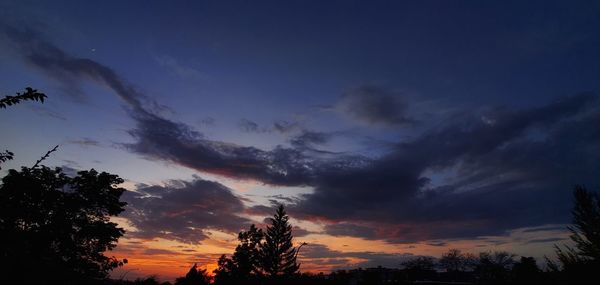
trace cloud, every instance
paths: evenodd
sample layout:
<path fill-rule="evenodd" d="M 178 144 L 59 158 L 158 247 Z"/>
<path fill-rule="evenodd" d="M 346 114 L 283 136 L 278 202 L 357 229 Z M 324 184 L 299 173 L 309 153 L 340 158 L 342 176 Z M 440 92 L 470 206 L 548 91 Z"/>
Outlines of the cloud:
<path fill-rule="evenodd" d="M 391 126 L 400 126 L 414 123 L 414 120 L 409 117 L 407 113 L 407 105 L 400 97 L 400 95 L 380 87 L 368 85 L 349 90 L 343 94 L 339 101 L 333 107 L 333 109 L 350 118 L 357 121 L 368 125 Z"/>
<path fill-rule="evenodd" d="M 188 125 L 167 119 L 156 112 L 156 103 L 139 92 L 109 68 L 92 60 L 73 57 L 29 31 L 22 31 L 2 25 L 1 30 L 15 44 L 25 61 L 58 81 L 76 86 L 80 80 L 90 80 L 112 89 L 124 102 L 136 126 L 129 131 L 135 142 L 121 145 L 127 150 L 152 159 L 159 159 L 201 171 L 237 179 L 250 179 L 271 185 L 312 187 L 314 192 L 302 195 L 300 201 L 288 205 L 289 211 L 295 218 L 318 220 L 326 223 L 326 230 L 335 235 L 348 235 L 402 242 L 499 234 L 518 227 L 567 222 L 569 215 L 571 188 L 574 184 L 600 185 L 596 171 L 600 168 L 600 134 L 596 122 L 600 122 L 600 106 L 597 96 L 589 94 L 576 95 L 539 107 L 517 110 L 495 108 L 486 111 L 468 110 L 461 116 L 448 118 L 444 123 L 404 141 L 393 143 L 387 152 L 375 158 L 343 154 L 332 154 L 324 158 L 300 146 L 327 143 L 327 137 L 317 133 L 300 133 L 290 148 L 280 146 L 267 150 L 208 139 Z M 395 94 L 373 87 L 362 87 L 347 92 L 335 108 L 364 123 L 392 126 L 408 124 L 412 121 L 406 112 L 406 106 Z M 165 219 L 156 224 L 140 215 L 137 222 L 141 231 L 190 241 L 205 239 L 201 230 L 187 228 L 185 222 L 174 223 L 170 230 Z M 285 134 L 303 130 L 297 123 L 277 122 L 273 128 Z M 138 196 L 139 209 L 160 207 L 152 201 L 166 201 L 155 197 L 142 200 Z M 211 224 L 196 216 L 200 227 L 234 229 L 234 225 Z M 234 211 L 261 211 L 257 208 L 245 209 L 235 206 Z M 241 201 L 226 194 L 232 205 Z M 232 217 L 232 222 L 246 222 Z M 201 197 L 191 196 L 188 202 Z"/>
<path fill-rule="evenodd" d="M 294 132 L 300 130 L 301 128 L 300 124 L 298 122 L 278 121 L 273 124 L 273 128 L 277 131 L 283 134 L 286 134 Z"/>
<path fill-rule="evenodd" d="M 164 249 L 148 248 L 143 251 L 144 256 L 145 255 L 172 255 L 170 256 L 176 255 L 181 253 L 178 252 Z"/>
<path fill-rule="evenodd" d="M 243 132 L 252 133 L 262 133 L 269 132 L 269 130 L 265 128 L 261 128 L 256 122 L 246 119 L 242 119 L 238 122 L 238 126 Z"/>
<path fill-rule="evenodd" d="M 303 237 L 313 233 L 313 232 L 307 230 L 297 226 L 294 226 L 292 230 L 293 236 L 297 238 L 298 237 Z"/>
<path fill-rule="evenodd" d="M 310 147 L 314 145 L 321 145 L 325 144 L 330 140 L 332 135 L 330 133 L 320 132 L 315 131 L 303 130 L 301 133 L 293 137 L 290 141 L 291 145 L 297 148 L 303 148 Z"/>
<path fill-rule="evenodd" d="M 398 143 L 390 153 L 364 167 L 355 170 L 320 175 L 313 194 L 305 195 L 303 200 L 291 207 L 290 212 L 310 219 L 335 220 L 349 223 L 325 227 L 328 233 L 374 238 L 385 239 L 396 242 L 405 242 L 432 239 L 472 237 L 489 234 L 501 234 L 512 228 L 564 222 L 568 222 L 572 184 L 581 183 L 595 186 L 600 184 L 594 171 L 600 167 L 600 135 L 595 124 L 600 118 L 600 106 L 597 96 L 581 93 L 541 107 L 515 111 L 496 112 L 494 124 L 485 123 L 475 114 L 455 119 L 436 129 L 430 130 L 410 141 Z M 431 180 L 434 175 L 447 176 L 447 181 L 435 186 Z"/>
<path fill-rule="evenodd" d="M 128 191 L 124 196 L 124 200 L 129 203 L 124 216 L 139 230 L 127 234 L 136 237 L 149 239 L 158 237 L 189 243 L 196 243 L 208 238 L 206 230 L 212 229 L 232 233 L 237 233 L 249 224 L 249 220 L 238 215 L 244 211 L 244 206 L 240 199 L 232 193 L 230 189 L 216 182 L 198 179 L 189 182 L 181 180 L 171 181 L 169 185 L 163 186 L 150 186 L 138 188 L 136 192 Z"/>
<path fill-rule="evenodd" d="M 96 62 L 90 59 L 80 58 L 74 57 L 52 44 L 43 40 L 43 37 L 34 31 L 24 28 L 16 28 L 0 22 L 0 33 L 4 34 L 15 46 L 18 52 L 26 62 L 64 85 L 67 90 L 79 90 L 79 81 L 87 79 L 106 86 L 112 89 L 126 104 L 137 112 L 145 112 L 143 107 L 142 100 L 147 100 L 146 96 L 138 92 L 135 88 L 128 84 L 119 77 L 114 70 Z M 84 96 L 79 92 L 75 92 L 76 96 Z"/>
<path fill-rule="evenodd" d="M 75 140 L 71 140 L 67 143 L 79 145 L 85 147 L 95 146 L 96 147 L 101 146 L 101 144 L 99 141 L 89 138 L 83 138 Z"/>
<path fill-rule="evenodd" d="M 536 243 L 555 243 L 560 242 L 565 240 L 565 238 L 543 238 L 539 239 L 535 239 L 529 240 L 526 242 L 527 244 Z"/>
<path fill-rule="evenodd" d="M 308 244 L 302 248 L 299 258 L 300 262 L 310 259 L 310 263 L 331 267 L 330 269 L 354 268 L 359 267 L 366 268 L 370 268 L 379 266 L 391 268 L 397 268 L 402 262 L 417 257 L 407 253 L 397 253 L 367 252 L 357 252 L 349 251 L 345 252 L 333 250 L 322 244 Z"/>
<path fill-rule="evenodd" d="M 128 132 L 135 138 L 136 142 L 123 145 L 126 149 L 153 159 L 159 159 L 169 161 L 201 171 L 239 179 L 250 179 L 273 185 L 305 185 L 311 182 L 316 167 L 311 159 L 305 156 L 299 151 L 291 148 L 277 147 L 269 152 L 253 147 L 242 146 L 234 144 L 204 139 L 184 124 L 178 123 L 153 115 L 136 116 L 136 127 Z"/>
<path fill-rule="evenodd" d="M 347 223 L 337 223 L 335 224 L 330 224 L 325 226 L 324 230 L 327 234 L 335 236 L 356 236 L 361 237 L 367 239 L 373 239 L 377 237 L 376 233 L 376 229 L 370 227 Z"/>
<path fill-rule="evenodd" d="M 161 66 L 165 68 L 172 73 L 184 79 L 197 80 L 201 80 L 205 79 L 205 75 L 204 75 L 199 71 L 193 68 L 186 66 L 182 64 L 173 57 L 166 55 L 161 56 L 157 56 L 155 59 L 157 63 Z"/>

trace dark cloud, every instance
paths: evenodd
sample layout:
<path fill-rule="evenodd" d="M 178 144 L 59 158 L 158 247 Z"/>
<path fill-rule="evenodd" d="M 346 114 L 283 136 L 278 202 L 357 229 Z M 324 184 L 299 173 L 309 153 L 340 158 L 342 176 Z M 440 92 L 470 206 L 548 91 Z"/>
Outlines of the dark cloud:
<path fill-rule="evenodd" d="M 135 143 L 123 145 L 130 151 L 155 159 L 159 159 L 168 161 L 206 172 L 239 179 L 252 179 L 275 185 L 305 185 L 311 181 L 315 171 L 312 161 L 297 150 L 288 148 L 278 147 L 270 151 L 264 151 L 257 148 L 243 146 L 227 143 L 202 139 L 200 135 L 191 130 L 187 125 L 175 122 L 153 115 L 136 116 L 137 123 L 135 129 L 130 130 L 130 134 L 136 139 Z"/>
<path fill-rule="evenodd" d="M 296 226 L 294 226 L 292 230 L 293 236 L 297 238 L 298 237 L 303 237 L 313 233 L 313 232 L 307 230 L 303 228 Z"/>
<path fill-rule="evenodd" d="M 577 183 L 600 187 L 597 172 L 600 167 L 600 129 L 596 126 L 600 119 L 600 109 L 597 96 L 586 94 L 568 97 L 541 107 L 519 110 L 497 109 L 464 112 L 462 116 L 449 118 L 443 123 L 411 139 L 391 144 L 387 153 L 373 159 L 342 154 L 323 157 L 307 151 L 299 145 L 326 143 L 328 138 L 317 133 L 301 133 L 291 148 L 278 146 L 270 151 L 208 139 L 188 125 L 161 117 L 157 105 L 124 81 L 111 69 L 92 60 L 73 57 L 29 31 L 24 31 L 2 25 L 1 32 L 14 42 L 26 62 L 63 83 L 77 86 L 79 80 L 86 79 L 109 87 L 124 101 L 136 125 L 129 132 L 134 139 L 134 143 L 122 144 L 126 149 L 149 158 L 167 161 L 201 171 L 238 179 L 250 179 L 273 185 L 314 187 L 314 192 L 303 196 L 301 201 L 289 205 L 289 211 L 294 217 L 327 221 L 327 230 L 336 235 L 353 235 L 399 242 L 499 234 L 514 228 L 568 222 L 570 202 L 570 188 Z M 346 93 L 336 108 L 357 119 L 371 124 L 402 125 L 412 121 L 406 112 L 406 106 L 397 95 L 375 87 L 362 87 Z M 168 224 L 164 218 L 157 225 L 140 217 L 138 221 L 141 231 L 191 241 L 205 238 L 201 231 L 185 226 L 187 222 L 173 223 L 173 229 L 160 227 Z M 199 220 L 198 228 L 222 228 L 231 232 L 240 225 L 203 222 L 203 217 L 193 217 Z M 273 129 L 286 134 L 303 130 L 297 123 L 277 122 Z M 151 202 L 161 198 L 153 197 L 142 200 L 137 196 L 136 204 L 145 201 L 137 209 L 160 207 Z M 240 199 L 223 190 L 233 205 L 241 205 Z M 236 211 L 260 212 L 258 208 L 245 209 L 235 206 Z M 233 217 L 230 221 L 243 224 L 245 220 Z M 343 222 L 342 226 L 331 225 L 334 221 Z"/>
<path fill-rule="evenodd" d="M 208 237 L 205 230 L 213 229 L 231 233 L 237 233 L 248 225 L 250 221 L 237 215 L 244 212 L 244 205 L 227 187 L 215 182 L 198 179 L 190 182 L 177 180 L 166 186 L 150 186 L 137 189 L 137 192 L 126 192 L 123 199 L 129 204 L 124 215 L 139 231 L 135 232 L 129 232 L 128 235 L 143 238 L 162 238 L 176 240 L 188 243 L 197 243 Z"/>
<path fill-rule="evenodd" d="M 339 223 L 335 224 L 325 225 L 324 231 L 328 234 L 335 236 L 356 236 L 368 239 L 373 239 L 377 237 L 376 233 L 376 229 L 366 226 L 362 226 L 354 224 L 346 223 Z"/>
<path fill-rule="evenodd" d="M 286 134 L 300 130 L 301 128 L 300 124 L 298 122 L 278 121 L 273 124 L 273 129 L 283 134 Z"/>
<path fill-rule="evenodd" d="M 379 266 L 391 268 L 397 268 L 402 262 L 417 257 L 407 253 L 399 254 L 401 253 L 362 252 L 350 251 L 338 251 L 329 249 L 326 245 L 318 244 L 308 244 L 302 248 L 299 258 L 301 262 L 304 260 L 309 259 L 311 263 L 316 264 L 332 266 L 338 269 L 352 267 L 370 268 Z M 357 264 L 351 263 L 353 259 L 363 259 Z"/>
<path fill-rule="evenodd" d="M 180 254 L 179 252 L 171 251 L 172 250 L 158 249 L 152 248 L 148 248 L 143 251 L 143 254 L 148 255 L 176 255 Z"/>
<path fill-rule="evenodd" d="M 414 120 L 409 117 L 407 113 L 407 104 L 400 99 L 400 95 L 380 87 L 368 85 L 352 89 L 344 93 L 339 101 L 335 104 L 334 109 L 354 120 L 371 125 L 394 126 L 405 125 L 414 123 Z"/>
<path fill-rule="evenodd" d="M 129 114 L 136 122 L 136 127 L 128 132 L 136 139 L 135 143 L 122 145 L 128 150 L 151 158 L 169 161 L 202 171 L 242 179 L 252 179 L 274 185 L 309 185 L 313 179 L 314 174 L 321 165 L 329 164 L 333 167 L 345 165 L 348 158 L 344 157 L 326 162 L 317 161 L 296 149 L 280 147 L 267 151 L 252 147 L 242 146 L 229 143 L 204 139 L 202 134 L 185 124 L 168 120 L 157 113 L 155 106 L 160 105 L 146 97 L 121 78 L 111 69 L 93 60 L 73 57 L 52 44 L 43 40 L 39 35 L 29 30 L 22 30 L 2 24 L 2 31 L 18 46 L 18 50 L 26 61 L 58 81 L 75 86 L 82 80 L 88 79 L 111 88 L 125 103 L 130 110 Z M 298 123 L 279 122 L 273 127 L 282 132 L 288 132 L 298 128 Z"/>
<path fill-rule="evenodd" d="M 45 107 L 36 105 L 27 105 L 27 108 L 33 111 L 38 114 L 38 115 L 56 119 L 63 121 L 67 121 L 67 118 L 60 114 Z"/>
<path fill-rule="evenodd" d="M 373 238 L 373 231 L 362 228 L 368 221 L 373 229 L 377 228 L 376 237 L 398 242 L 448 238 L 469 237 L 490 234 L 502 234 L 507 230 L 519 227 L 568 222 L 572 186 L 577 183 L 600 185 L 595 171 L 600 168 L 600 132 L 594 123 L 600 120 L 600 107 L 597 96 L 582 93 L 541 107 L 517 111 L 495 112 L 493 121 L 481 119 L 481 114 L 473 114 L 455 119 L 412 140 L 397 144 L 389 154 L 360 169 L 321 176 L 313 194 L 307 195 L 289 211 L 310 218 L 318 217 L 361 224 L 328 226 L 327 232 Z M 443 185 L 433 185 L 430 176 L 450 176 Z"/>
<path fill-rule="evenodd" d="M 252 133 L 264 133 L 270 131 L 268 130 L 260 127 L 256 122 L 246 119 L 242 119 L 238 122 L 238 126 L 243 132 Z"/>
<path fill-rule="evenodd" d="M 25 28 L 16 28 L 0 22 L 0 33 L 4 34 L 11 42 L 26 62 L 64 85 L 66 90 L 76 90 L 72 94 L 79 96 L 83 96 L 79 90 L 80 81 L 85 79 L 94 81 L 111 89 L 130 107 L 137 112 L 145 112 L 142 102 L 147 102 L 150 107 L 154 105 L 160 106 L 147 98 L 133 87 L 125 82 L 110 68 L 96 62 L 90 59 L 74 57 L 52 44 L 43 40 L 42 36 L 36 32 Z"/>
<path fill-rule="evenodd" d="M 89 138 L 80 138 L 82 139 L 70 140 L 69 142 L 70 144 L 74 144 L 86 147 L 93 146 L 97 146 L 95 147 L 101 146 L 100 142 L 96 140 Z"/>
<path fill-rule="evenodd" d="M 300 148 L 311 147 L 315 145 L 324 145 L 330 140 L 332 135 L 329 133 L 319 132 L 315 131 L 303 130 L 301 133 L 293 137 L 290 141 L 293 147 Z"/>
<path fill-rule="evenodd" d="M 529 240 L 526 242 L 527 244 L 536 243 L 553 243 L 560 242 L 565 240 L 565 238 L 543 238 L 539 239 L 535 239 Z"/>
<path fill-rule="evenodd" d="M 444 247 L 448 245 L 448 243 L 446 242 L 429 242 L 431 243 L 427 243 L 427 245 L 438 247 Z"/>

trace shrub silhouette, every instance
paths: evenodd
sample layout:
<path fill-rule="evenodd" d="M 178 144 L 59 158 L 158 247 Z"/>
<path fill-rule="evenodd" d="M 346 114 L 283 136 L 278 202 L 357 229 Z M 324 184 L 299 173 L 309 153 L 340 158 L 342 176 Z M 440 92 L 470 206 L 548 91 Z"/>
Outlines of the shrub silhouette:
<path fill-rule="evenodd" d="M 24 167 L 19 171 L 11 169 L 3 179 L 0 188 L 0 249 L 1 268 L 5 272 L 20 272 L 35 265 L 34 274 L 13 274 L 12 278 L 20 278 L 17 283 L 24 284 L 90 284 L 105 278 L 110 270 L 128 261 L 105 256 L 104 252 L 114 248 L 119 237 L 124 234 L 124 230 L 108 220 L 112 216 L 116 216 L 124 210 L 125 203 L 118 200 L 125 189 L 116 186 L 124 181 L 117 176 L 105 172 L 99 173 L 94 170 L 78 172 L 77 176 L 71 178 L 64 174 L 60 168 L 51 169 L 44 166 L 34 168 Z"/>

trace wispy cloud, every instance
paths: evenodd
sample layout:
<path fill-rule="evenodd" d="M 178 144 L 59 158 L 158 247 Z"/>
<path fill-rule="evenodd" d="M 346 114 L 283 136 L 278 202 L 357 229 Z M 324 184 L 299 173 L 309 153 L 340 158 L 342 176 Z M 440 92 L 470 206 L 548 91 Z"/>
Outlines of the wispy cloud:
<path fill-rule="evenodd" d="M 196 69 L 185 65 L 171 56 L 165 55 L 155 57 L 156 62 L 161 66 L 165 68 L 170 72 L 183 79 L 194 80 L 203 80 L 207 77 L 203 73 Z"/>

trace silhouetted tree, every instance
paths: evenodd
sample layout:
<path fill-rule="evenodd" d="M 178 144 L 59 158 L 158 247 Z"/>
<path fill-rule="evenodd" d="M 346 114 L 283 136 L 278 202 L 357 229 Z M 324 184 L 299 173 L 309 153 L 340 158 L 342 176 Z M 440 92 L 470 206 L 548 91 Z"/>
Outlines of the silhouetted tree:
<path fill-rule="evenodd" d="M 573 219 L 573 226 L 567 227 L 571 232 L 570 238 L 575 243 L 575 248 L 565 245 L 564 250 L 560 247 L 555 245 L 558 263 L 547 258 L 547 264 L 550 270 L 557 272 L 562 271 L 566 275 L 562 277 L 575 282 L 586 280 L 595 275 L 600 268 L 600 198 L 597 194 L 587 190 L 585 187 L 577 185 L 574 190 L 575 205 L 572 211 Z"/>
<path fill-rule="evenodd" d="M 507 284 L 510 278 L 509 271 L 512 267 L 514 263 L 514 255 L 503 251 L 498 252 L 484 252 L 480 253 L 479 260 L 475 270 L 475 274 L 480 284 Z"/>
<path fill-rule="evenodd" d="M 464 273 L 467 271 L 472 271 L 477 263 L 477 259 L 474 255 L 470 254 L 463 254 L 460 250 L 456 249 L 450 249 L 449 251 L 443 254 L 438 263 L 441 268 L 447 272 L 446 277 L 453 281 L 465 281 L 469 279 L 469 274 Z"/>
<path fill-rule="evenodd" d="M 22 101 L 26 101 L 30 100 L 44 102 L 44 99 L 48 97 L 43 93 L 41 93 L 34 89 L 27 87 L 25 93 L 18 93 L 14 96 L 9 96 L 11 95 L 6 96 L 0 100 L 0 109 L 4 109 L 8 106 L 11 106 L 19 103 Z M 14 158 L 14 153 L 8 150 L 0 151 L 0 164 Z"/>
<path fill-rule="evenodd" d="M 236 248 L 234 253 L 231 258 L 228 258 L 224 255 L 221 256 L 218 262 L 218 268 L 214 271 L 215 275 L 215 283 L 220 284 L 239 284 L 242 282 L 245 284 L 251 284 L 256 281 L 260 274 L 260 254 L 259 247 L 264 236 L 262 230 L 257 228 L 253 223 L 249 230 L 240 232 L 238 236 L 239 244 Z"/>
<path fill-rule="evenodd" d="M 78 172 L 77 177 L 67 177 L 60 168 L 51 169 L 44 166 L 33 168 L 24 167 L 19 171 L 11 169 L 3 179 L 0 188 L 0 261 L 3 272 L 21 272 L 28 267 L 35 271 L 28 274 L 15 274 L 23 284 L 91 284 L 95 280 L 104 279 L 110 270 L 127 262 L 105 256 L 104 252 L 114 248 L 119 237 L 123 236 L 124 230 L 109 220 L 111 216 L 116 216 L 124 210 L 125 203 L 119 200 L 124 190 L 116 186 L 124 181 L 118 176 L 103 172 L 99 173 L 94 170 Z"/>
<path fill-rule="evenodd" d="M 467 267 L 467 259 L 465 255 L 461 251 L 457 249 L 450 249 L 448 252 L 443 254 L 439 261 L 439 265 L 448 272 L 454 272 L 465 271 Z"/>
<path fill-rule="evenodd" d="M 190 269 L 186 275 L 185 277 L 181 277 L 176 279 L 175 285 L 206 285 L 210 284 L 210 278 L 207 273 L 205 269 L 198 270 L 197 265 L 198 264 L 194 264 Z"/>
<path fill-rule="evenodd" d="M 298 272 L 299 266 L 296 262 L 296 256 L 297 250 L 293 245 L 292 227 L 288 222 L 289 218 L 286 213 L 284 208 L 281 204 L 277 209 L 275 215 L 270 219 L 271 225 L 267 227 L 264 236 L 264 241 L 260 245 L 260 265 L 261 269 L 267 276 L 272 277 L 281 276 L 288 277 Z"/>
<path fill-rule="evenodd" d="M 570 237 L 574 242 L 578 250 L 577 256 L 586 261 L 600 261 L 600 199 L 596 193 L 592 193 L 582 186 L 576 186 L 574 193 L 575 197 L 575 206 L 572 212 L 573 216 L 573 226 L 568 227 L 572 234 Z"/>
<path fill-rule="evenodd" d="M 521 257 L 519 261 L 515 263 L 512 269 L 513 281 L 514 284 L 541 284 L 541 271 L 538 266 L 534 257 Z"/>
<path fill-rule="evenodd" d="M 419 257 L 405 261 L 401 264 L 405 269 L 407 276 L 410 281 L 425 279 L 431 279 L 435 274 L 435 263 L 433 257 Z"/>

